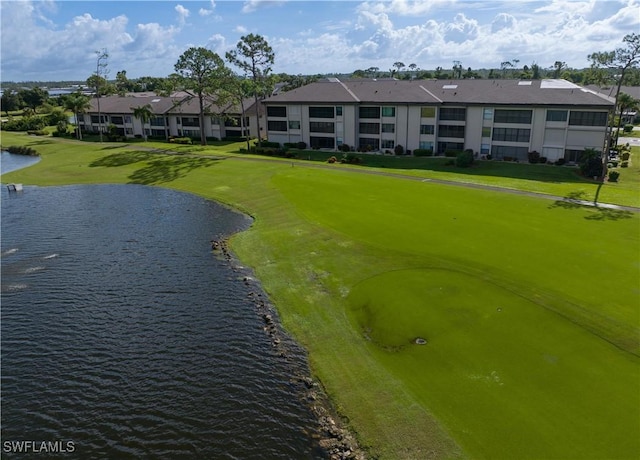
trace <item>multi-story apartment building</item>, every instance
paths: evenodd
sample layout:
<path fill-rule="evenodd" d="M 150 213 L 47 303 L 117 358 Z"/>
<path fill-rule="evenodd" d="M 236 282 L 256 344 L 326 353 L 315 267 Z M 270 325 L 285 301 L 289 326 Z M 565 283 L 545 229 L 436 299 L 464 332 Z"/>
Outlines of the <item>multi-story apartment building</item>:
<path fill-rule="evenodd" d="M 183 93 L 177 93 L 169 97 L 165 97 L 147 93 L 133 93 L 126 96 L 115 96 L 101 97 L 99 110 L 97 99 L 92 98 L 90 110 L 80 115 L 79 124 L 84 132 L 98 132 L 101 128 L 104 132 L 109 125 L 115 125 L 118 134 L 127 137 L 140 136 L 144 135 L 165 138 L 172 136 L 199 138 L 201 129 L 204 129 L 206 137 L 212 138 L 239 137 L 248 135 L 256 138 L 258 130 L 255 119 L 256 110 L 253 99 L 244 100 L 244 120 L 241 120 L 242 112 L 240 105 L 227 104 L 221 107 L 214 104 L 206 104 L 206 113 L 204 127 L 200 126 L 198 99 Z M 154 116 L 143 126 L 142 121 L 133 115 L 134 108 L 149 105 Z M 263 120 L 260 127 L 264 126 Z"/>
<path fill-rule="evenodd" d="M 329 78 L 266 99 L 267 134 L 270 141 L 282 143 L 304 142 L 313 148 L 336 149 L 345 144 L 355 148 L 368 148 L 375 151 L 393 150 L 399 144 L 406 150 L 429 149 L 440 155 L 448 150 L 472 150 L 480 155 L 491 155 L 497 159 L 508 157 L 526 161 L 528 152 L 536 151 L 551 161 L 562 158 L 573 162 L 587 147 L 602 150 L 607 132 L 608 115 L 614 106 L 614 99 L 563 80 L 539 80 L 529 81 L 507 80 L 417 80 L 409 81 L 387 80 L 341 80 Z"/>

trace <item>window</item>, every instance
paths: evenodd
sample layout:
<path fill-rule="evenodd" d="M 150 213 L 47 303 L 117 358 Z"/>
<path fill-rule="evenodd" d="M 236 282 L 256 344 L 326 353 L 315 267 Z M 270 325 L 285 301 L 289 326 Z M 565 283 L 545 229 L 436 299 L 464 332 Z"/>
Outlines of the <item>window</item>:
<path fill-rule="evenodd" d="M 342 106 L 336 106 L 335 109 L 336 116 L 342 116 L 343 108 Z"/>
<path fill-rule="evenodd" d="M 360 107 L 359 110 L 359 118 L 380 118 L 380 107 Z"/>
<path fill-rule="evenodd" d="M 494 115 L 494 111 L 493 108 L 484 108 L 483 113 L 483 119 L 486 120 L 492 120 Z"/>
<path fill-rule="evenodd" d="M 309 128 L 310 132 L 329 133 L 333 133 L 335 132 L 334 123 L 332 122 L 310 122 L 309 124 Z"/>
<path fill-rule="evenodd" d="M 310 136 L 309 141 L 310 139 L 310 144 L 311 148 L 316 148 L 333 149 L 335 145 L 335 140 L 331 137 L 318 137 Z"/>
<path fill-rule="evenodd" d="M 380 124 L 378 123 L 359 123 L 359 133 L 364 134 L 379 134 L 380 132 Z"/>
<path fill-rule="evenodd" d="M 321 106 L 319 107 L 309 107 L 309 118 L 334 118 L 334 107 Z"/>
<path fill-rule="evenodd" d="M 465 138 L 465 126 L 449 125 L 439 125 L 438 130 L 438 137 L 461 138 Z"/>
<path fill-rule="evenodd" d="M 526 124 L 530 124 L 532 119 L 532 110 L 496 109 L 494 116 L 494 122 L 499 123 L 509 123 Z"/>
<path fill-rule="evenodd" d="M 395 133 L 395 124 L 390 124 L 384 123 L 381 125 L 381 129 L 382 133 Z"/>
<path fill-rule="evenodd" d="M 130 115 L 125 115 L 124 119 L 126 124 L 127 122 L 128 124 L 132 123 L 132 119 Z"/>
<path fill-rule="evenodd" d="M 289 120 L 289 129 L 293 129 L 297 130 L 300 129 L 300 121 Z"/>
<path fill-rule="evenodd" d="M 111 116 L 111 123 L 115 124 L 116 125 L 122 125 L 124 124 L 124 120 L 122 116 Z"/>
<path fill-rule="evenodd" d="M 486 155 L 490 153 L 490 145 L 488 144 L 481 144 L 481 154 Z"/>
<path fill-rule="evenodd" d="M 267 116 L 270 117 L 285 117 L 287 116 L 286 107 L 284 106 L 268 106 L 267 109 Z"/>
<path fill-rule="evenodd" d="M 420 141 L 419 143 L 419 147 L 420 149 L 429 150 L 433 150 L 433 141 Z"/>
<path fill-rule="evenodd" d="M 382 107 L 382 116 L 385 117 L 395 117 L 395 107 Z"/>
<path fill-rule="evenodd" d="M 443 154 L 447 151 L 460 151 L 460 152 L 464 150 L 464 143 L 448 142 L 438 142 L 438 153 Z"/>
<path fill-rule="evenodd" d="M 379 150 L 379 139 L 373 138 L 359 138 L 359 147 L 363 149 L 373 150 L 374 151 Z"/>
<path fill-rule="evenodd" d="M 235 117 L 225 118 L 224 125 L 226 127 L 238 127 L 238 129 L 241 125 L 241 117 L 237 116 Z M 244 122 L 244 126 L 245 128 L 249 126 L 249 117 L 245 117 Z"/>
<path fill-rule="evenodd" d="M 421 117 L 424 118 L 435 118 L 435 107 L 421 107 Z"/>
<path fill-rule="evenodd" d="M 98 116 L 99 115 L 91 115 L 91 123 L 97 124 L 100 123 Z M 101 123 L 107 123 L 107 116 L 105 115 L 101 115 Z"/>
<path fill-rule="evenodd" d="M 445 120 L 466 121 L 466 108 L 457 108 L 441 107 L 440 110 L 440 120 Z"/>
<path fill-rule="evenodd" d="M 152 119 L 151 117 L 150 124 L 152 126 L 164 126 L 165 124 L 165 122 L 164 117 L 153 117 Z"/>
<path fill-rule="evenodd" d="M 547 110 L 546 117 L 546 121 L 552 121 L 563 122 L 567 121 L 567 110 Z"/>
<path fill-rule="evenodd" d="M 491 128 L 489 127 L 483 127 L 482 130 L 482 136 L 483 138 L 487 138 L 491 137 Z"/>
<path fill-rule="evenodd" d="M 275 131 L 286 132 L 287 130 L 287 122 L 283 120 L 284 121 L 276 120 L 269 120 L 268 123 L 268 131 Z"/>
<path fill-rule="evenodd" d="M 566 149 L 565 152 L 564 159 L 568 162 L 573 163 L 579 163 L 584 153 L 584 150 L 576 150 Z"/>
<path fill-rule="evenodd" d="M 504 146 L 498 146 L 494 145 L 491 149 L 491 154 L 494 159 L 508 159 L 522 161 L 528 161 L 528 147 Z"/>
<path fill-rule="evenodd" d="M 493 135 L 492 139 L 495 141 L 523 142 L 529 142 L 530 138 L 530 129 L 506 128 L 493 128 Z"/>
<path fill-rule="evenodd" d="M 395 146 L 394 140 L 382 140 L 381 143 L 381 147 L 385 149 L 393 149 Z"/>
<path fill-rule="evenodd" d="M 599 112 L 577 111 L 571 111 L 569 119 L 569 125 L 590 126 L 607 126 L 607 112 Z"/>
<path fill-rule="evenodd" d="M 199 119 L 196 117 L 182 117 L 182 126 L 195 127 L 199 127 Z"/>
<path fill-rule="evenodd" d="M 420 134 L 431 135 L 435 134 L 434 133 L 434 125 L 421 125 L 420 128 Z"/>
<path fill-rule="evenodd" d="M 215 126 L 216 125 L 220 125 L 221 123 L 221 122 L 220 118 L 216 117 L 211 117 L 211 124 Z"/>

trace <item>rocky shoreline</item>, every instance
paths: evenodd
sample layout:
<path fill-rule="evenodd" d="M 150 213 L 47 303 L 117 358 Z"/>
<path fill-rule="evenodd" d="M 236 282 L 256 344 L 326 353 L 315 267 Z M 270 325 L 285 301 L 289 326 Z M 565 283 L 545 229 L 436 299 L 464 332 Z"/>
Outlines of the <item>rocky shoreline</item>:
<path fill-rule="evenodd" d="M 365 460 L 367 456 L 365 450 L 360 447 L 356 438 L 341 419 L 322 387 L 310 376 L 299 371 L 289 379 L 291 384 L 297 388 L 311 411 L 317 419 L 318 425 L 314 433 L 314 437 L 326 458 L 332 460 L 342 460 L 346 459 Z M 276 354 L 283 359 L 288 359 L 288 352 L 284 332 L 277 319 L 277 312 L 262 293 L 254 279 L 249 276 L 243 276 L 242 280 L 246 286 L 256 286 L 256 290 L 252 290 L 248 294 L 264 324 L 263 329 L 269 338 Z M 237 272 L 239 268 L 233 267 L 234 258 L 229 249 L 226 239 L 211 240 L 212 253 L 232 264 L 232 270 Z"/>

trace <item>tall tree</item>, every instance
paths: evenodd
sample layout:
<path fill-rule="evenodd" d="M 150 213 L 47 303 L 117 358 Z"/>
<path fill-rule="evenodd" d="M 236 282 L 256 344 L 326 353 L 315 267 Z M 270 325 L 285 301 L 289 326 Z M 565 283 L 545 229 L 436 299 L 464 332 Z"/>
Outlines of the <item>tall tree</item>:
<path fill-rule="evenodd" d="M 619 106 L 620 89 L 627 73 L 631 69 L 639 68 L 640 60 L 640 34 L 627 34 L 623 38 L 624 47 L 617 48 L 616 50 L 607 52 L 598 52 L 588 55 L 588 58 L 591 62 L 591 67 L 595 69 L 608 68 L 611 72 L 611 77 L 616 84 L 615 99 L 615 107 Z M 602 180 L 604 180 L 606 173 L 606 164 L 608 153 L 611 147 L 611 136 L 608 132 L 604 146 Z"/>
<path fill-rule="evenodd" d="M 168 79 L 177 82 L 180 88 L 192 96 L 197 98 L 199 106 L 199 117 L 201 146 L 207 144 L 205 128 L 205 115 L 209 110 L 206 102 L 219 105 L 223 103 L 224 95 L 220 90 L 230 77 L 230 72 L 221 57 L 211 50 L 201 47 L 191 47 L 180 56 L 174 67 L 177 73 Z"/>
<path fill-rule="evenodd" d="M 553 67 L 552 65 L 553 71 L 553 79 L 557 79 L 561 78 L 562 72 L 563 70 L 567 69 L 567 65 L 566 62 L 562 61 L 555 61 Z"/>
<path fill-rule="evenodd" d="M 147 132 L 145 126 L 152 118 L 154 114 L 153 113 L 152 106 L 149 104 L 142 105 L 144 106 L 131 107 L 134 117 L 138 118 L 141 121 L 144 140 L 147 141 Z"/>
<path fill-rule="evenodd" d="M 617 127 L 619 132 L 622 125 L 622 121 L 624 112 L 628 110 L 631 111 L 638 108 L 640 104 L 640 100 L 634 98 L 628 94 L 620 91 L 617 102 L 618 111 L 619 111 L 618 123 Z"/>
<path fill-rule="evenodd" d="M 8 117 L 10 111 L 15 111 L 21 109 L 21 99 L 18 94 L 11 89 L 5 89 L 2 95 L 0 100 L 1 110 L 5 111 Z"/>
<path fill-rule="evenodd" d="M 20 97 L 25 104 L 35 112 L 37 108 L 43 105 L 47 100 L 49 96 L 48 91 L 36 86 L 30 89 L 21 90 L 19 93 Z"/>
<path fill-rule="evenodd" d="M 453 63 L 453 69 L 452 67 L 453 72 L 453 76 L 458 79 L 462 78 L 462 72 L 463 68 L 460 60 L 454 60 Z"/>
<path fill-rule="evenodd" d="M 117 72 L 116 76 L 115 89 L 118 95 L 123 96 L 128 92 L 134 90 L 135 86 L 132 81 L 129 80 L 126 75 L 126 70 L 122 70 Z"/>
<path fill-rule="evenodd" d="M 96 57 L 96 72 L 87 79 L 87 86 L 94 88 L 98 112 L 98 128 L 101 143 L 103 140 L 102 115 L 101 113 L 100 100 L 102 95 L 107 93 L 107 77 L 109 72 L 108 67 L 108 61 L 109 55 L 106 49 L 95 51 Z"/>
<path fill-rule="evenodd" d="M 76 135 L 77 139 L 81 140 L 82 138 L 81 128 L 79 122 L 79 116 L 87 111 L 91 106 L 89 97 L 79 92 L 77 92 L 67 96 L 65 100 L 65 108 L 72 111 L 74 113 L 76 129 Z"/>
<path fill-rule="evenodd" d="M 269 78 L 275 58 L 274 52 L 266 40 L 260 35 L 249 34 L 241 37 L 241 40 L 237 43 L 236 49 L 226 53 L 227 60 L 238 67 L 251 79 L 253 86 L 252 90 L 255 101 L 257 130 L 258 132 L 258 145 L 261 146 L 260 112 L 259 97 L 269 93 L 270 78 Z"/>

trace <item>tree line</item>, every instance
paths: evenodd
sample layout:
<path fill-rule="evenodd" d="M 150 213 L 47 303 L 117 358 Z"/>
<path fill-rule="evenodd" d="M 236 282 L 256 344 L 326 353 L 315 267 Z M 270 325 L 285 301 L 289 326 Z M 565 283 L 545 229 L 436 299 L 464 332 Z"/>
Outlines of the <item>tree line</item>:
<path fill-rule="evenodd" d="M 204 127 L 204 118 L 211 113 L 212 107 L 220 107 L 231 104 L 239 106 L 242 114 L 241 123 L 245 118 L 244 101 L 251 97 L 258 108 L 260 100 L 271 95 L 276 84 L 280 83 L 281 89 L 285 91 L 305 85 L 328 75 L 304 75 L 273 74 L 275 55 L 269 43 L 260 35 L 249 34 L 241 37 L 235 48 L 225 54 L 224 58 L 204 47 L 191 47 L 180 56 L 174 66 L 175 72 L 164 78 L 147 77 L 131 80 L 126 77 L 126 70 L 118 71 L 114 80 L 108 80 L 107 50 L 96 51 L 96 70 L 85 82 L 92 90 L 99 106 L 100 96 L 145 91 L 166 95 L 181 91 L 199 100 L 200 127 Z M 570 69 L 564 61 L 556 61 L 547 69 L 535 64 L 519 66 L 518 58 L 502 62 L 499 69 L 465 69 L 461 61 L 456 60 L 449 71 L 438 66 L 434 71 L 423 71 L 414 63 L 407 65 L 400 61 L 395 62 L 389 71 L 381 71 L 377 66 L 355 71 L 345 76 L 353 78 L 383 78 L 414 79 L 517 78 L 524 79 L 563 78 L 578 84 L 612 85 L 616 90 L 614 94 L 617 110 L 623 111 L 638 106 L 638 101 L 620 92 L 621 85 L 640 86 L 640 34 L 629 34 L 622 39 L 623 46 L 612 51 L 596 52 L 589 55 L 590 67 L 586 69 Z M 38 107 L 47 106 L 48 92 L 39 86 L 15 91 L 5 85 L 1 101 L 2 110 L 7 112 L 24 109 L 34 113 Z M 89 98 L 79 93 L 63 95 L 58 98 L 59 105 L 79 115 L 89 107 Z M 132 107 L 136 117 L 144 121 L 151 117 L 151 107 Z M 206 135 L 201 128 L 201 143 L 206 145 Z M 260 134 L 260 119 L 256 110 L 257 129 Z"/>

